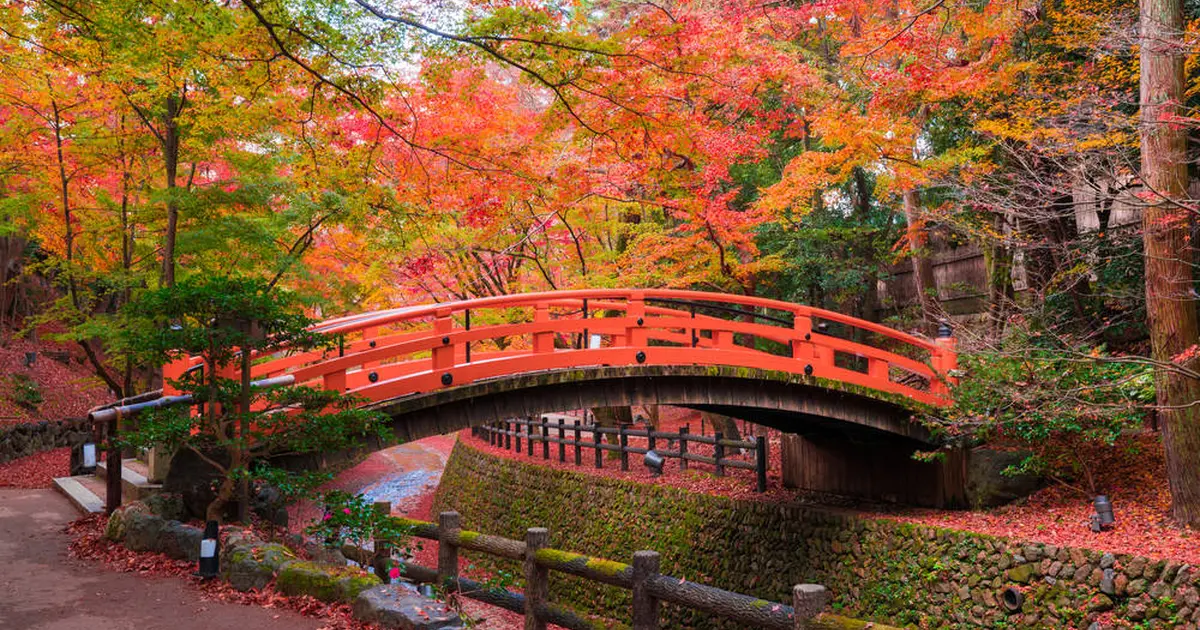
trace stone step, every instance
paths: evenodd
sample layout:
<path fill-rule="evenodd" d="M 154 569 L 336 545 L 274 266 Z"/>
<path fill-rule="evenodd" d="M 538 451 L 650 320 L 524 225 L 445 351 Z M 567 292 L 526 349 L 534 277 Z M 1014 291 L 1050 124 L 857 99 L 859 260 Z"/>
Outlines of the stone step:
<path fill-rule="evenodd" d="M 85 475 L 78 476 L 53 478 L 54 488 L 64 495 L 79 509 L 86 514 L 103 512 L 105 507 L 103 485 L 93 476 Z"/>
<path fill-rule="evenodd" d="M 141 500 L 162 491 L 162 484 L 149 482 L 146 477 L 148 470 L 145 463 L 135 459 L 124 459 L 122 463 L 121 475 L 122 479 L 122 501 Z M 95 470 L 96 477 L 103 480 L 107 477 L 107 462 L 100 462 Z"/>

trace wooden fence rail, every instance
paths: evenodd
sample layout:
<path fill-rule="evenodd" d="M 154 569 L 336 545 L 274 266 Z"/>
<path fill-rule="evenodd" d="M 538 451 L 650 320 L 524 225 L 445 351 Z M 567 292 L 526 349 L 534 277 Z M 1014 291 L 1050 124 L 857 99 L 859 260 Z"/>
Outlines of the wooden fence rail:
<path fill-rule="evenodd" d="M 753 440 L 727 440 L 719 431 L 712 437 L 690 433 L 687 424 L 677 432 L 659 432 L 648 429 L 631 429 L 631 425 L 623 424 L 618 427 L 605 427 L 593 424 L 584 426 L 578 418 L 568 425 L 564 419 L 550 420 L 544 416 L 539 420 L 515 418 L 472 428 L 472 433 L 492 445 L 517 452 L 525 451 L 532 458 L 535 453 L 535 442 L 540 442 L 542 459 L 551 459 L 551 444 L 557 444 L 558 461 L 565 463 L 567 446 L 573 449 L 574 465 L 582 466 L 582 449 L 594 449 L 594 468 L 603 468 L 603 450 L 620 453 L 620 470 L 629 471 L 629 454 L 644 455 L 651 451 L 664 458 L 679 459 L 681 470 L 687 470 L 689 461 L 713 465 L 716 476 L 724 476 L 726 468 L 754 470 L 756 474 L 756 492 L 766 492 L 769 447 L 765 437 L 759 435 Z M 726 458 L 726 449 L 739 449 L 753 452 L 753 461 Z M 688 445 L 696 443 L 714 446 L 713 457 L 689 452 Z M 647 447 L 630 446 L 627 440 L 631 437 L 647 438 Z M 617 436 L 617 444 L 606 443 L 601 439 L 603 435 Z M 658 448 L 659 441 L 665 441 L 668 447 L 675 443 L 677 448 Z M 585 439 L 585 434 L 590 434 L 590 440 Z M 522 450 L 522 439 L 526 446 Z M 551 434 L 553 429 L 557 436 Z"/>
<path fill-rule="evenodd" d="M 551 572 L 559 572 L 633 591 L 632 630 L 657 630 L 660 626 L 660 602 L 666 602 L 731 620 L 747 627 L 782 630 L 862 627 L 863 623 L 822 612 L 830 601 L 830 594 L 824 586 L 805 584 L 794 586 L 791 605 L 764 600 L 665 575 L 659 573 L 660 554 L 653 551 L 636 551 L 629 564 L 562 551 L 548 547 L 549 534 L 545 528 L 529 528 L 523 542 L 461 529 L 458 512 L 442 512 L 437 524 L 398 517 L 400 523 L 408 526 L 416 537 L 439 541 L 438 568 L 403 563 L 403 574 L 414 582 L 439 584 L 448 591 L 525 615 L 525 630 L 545 630 L 547 622 L 574 630 L 588 630 L 612 626 L 610 621 L 593 621 L 549 601 L 549 577 Z M 523 594 L 493 587 L 458 575 L 458 556 L 460 548 L 522 562 L 525 584 Z M 360 557 L 368 552 L 347 545 L 344 549 L 348 557 Z"/>

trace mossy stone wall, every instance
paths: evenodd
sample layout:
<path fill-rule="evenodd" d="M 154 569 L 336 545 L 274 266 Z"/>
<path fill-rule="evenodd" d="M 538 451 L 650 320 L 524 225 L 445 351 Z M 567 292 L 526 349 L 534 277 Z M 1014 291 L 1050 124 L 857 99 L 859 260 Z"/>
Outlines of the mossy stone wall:
<path fill-rule="evenodd" d="M 793 583 L 822 583 L 834 591 L 834 608 L 844 615 L 898 625 L 937 627 L 1086 627 L 1104 612 L 1103 622 L 1126 621 L 1146 627 L 1195 627 L 1200 621 L 1200 570 L 1180 563 L 1038 544 L 1028 544 L 982 535 L 818 510 L 800 505 L 783 505 L 693 494 L 676 488 L 598 477 L 492 456 L 459 441 L 449 461 L 434 502 L 434 511 L 458 510 L 465 528 L 520 539 L 527 527 L 549 527 L 552 547 L 629 563 L 633 550 L 652 549 L 663 554 L 662 572 L 774 601 L 788 602 Z M 557 573 L 551 577 L 551 598 L 559 604 L 628 621 L 629 592 Z M 664 606 L 665 627 L 733 627 L 707 619 L 705 615 Z M 1025 605 L 1016 614 L 1004 610 L 1000 594 L 1010 585 L 1022 591 Z M 519 564 L 466 553 L 475 564 L 520 575 Z"/>

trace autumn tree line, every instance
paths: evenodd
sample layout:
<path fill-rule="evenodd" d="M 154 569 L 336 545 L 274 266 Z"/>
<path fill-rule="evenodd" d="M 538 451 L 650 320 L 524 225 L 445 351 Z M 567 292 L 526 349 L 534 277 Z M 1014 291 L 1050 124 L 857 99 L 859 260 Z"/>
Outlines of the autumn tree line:
<path fill-rule="evenodd" d="M 939 422 L 948 440 L 1008 439 L 1034 446 L 1025 467 L 1082 479 L 1091 477 L 1082 446 L 1109 445 L 1142 426 L 1162 431 L 1176 520 L 1200 525 L 1200 367 L 1197 320 L 1197 5 L 1179 0 L 1048 0 L 1041 2 L 922 0 L 526 3 L 501 0 L 438 4 L 349 0 L 13 0 L 0 9 L 0 323 L 14 331 L 48 321 L 80 347 L 115 397 L 139 391 L 154 374 L 138 367 L 113 334 L 120 307 L 142 293 L 195 277 L 250 277 L 303 294 L 313 315 L 536 290 L 614 286 L 672 286 L 760 295 L 827 307 L 929 335 L 950 315 L 941 303 L 931 257 L 951 247 L 978 247 L 987 263 L 986 311 L 960 328 L 968 373 L 955 412 Z M 878 289 L 899 265 L 911 267 L 916 299 L 913 305 L 886 304 Z"/>

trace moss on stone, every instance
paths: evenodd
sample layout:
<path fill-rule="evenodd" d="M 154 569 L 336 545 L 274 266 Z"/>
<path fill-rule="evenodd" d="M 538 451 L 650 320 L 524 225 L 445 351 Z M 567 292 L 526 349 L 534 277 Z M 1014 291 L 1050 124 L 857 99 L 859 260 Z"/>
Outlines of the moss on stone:
<path fill-rule="evenodd" d="M 281 592 L 287 595 L 309 595 L 326 602 L 334 602 L 340 600 L 341 590 L 338 583 L 339 577 L 331 573 L 314 563 L 305 561 L 294 561 L 286 564 L 280 569 L 276 579 L 276 585 Z"/>
<path fill-rule="evenodd" d="M 337 584 L 341 599 L 346 602 L 353 602 L 361 592 L 367 589 L 382 584 L 381 580 L 373 574 L 363 572 L 359 572 L 351 575 L 346 575 L 338 579 Z"/>

